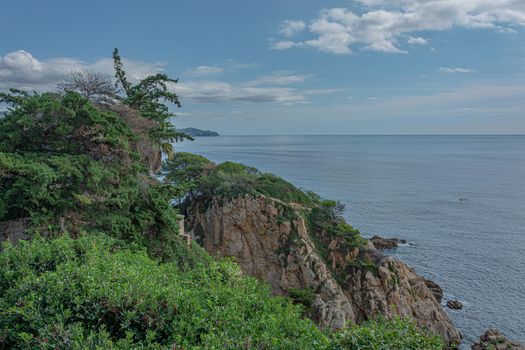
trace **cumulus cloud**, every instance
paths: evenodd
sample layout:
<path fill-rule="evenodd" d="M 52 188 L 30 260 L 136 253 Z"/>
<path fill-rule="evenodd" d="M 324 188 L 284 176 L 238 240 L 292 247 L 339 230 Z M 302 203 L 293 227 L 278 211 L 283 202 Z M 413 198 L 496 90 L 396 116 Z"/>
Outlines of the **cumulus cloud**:
<path fill-rule="evenodd" d="M 525 27 L 525 1 L 520 0 L 379 0 L 353 0 L 365 6 L 363 13 L 357 13 L 346 8 L 335 8 L 322 10 L 318 18 L 312 20 L 307 27 L 312 38 L 301 41 L 284 40 L 271 43 L 273 49 L 288 49 L 294 47 L 310 47 L 325 52 L 337 54 L 350 54 L 355 47 L 363 49 L 391 53 L 406 53 L 399 43 L 406 41 L 409 44 L 426 44 L 426 39 L 413 35 L 425 31 L 442 31 L 454 28 L 481 29 L 492 30 L 500 32 L 512 32 L 514 27 Z"/>
<path fill-rule="evenodd" d="M 224 70 L 222 67 L 214 66 L 201 65 L 194 68 L 190 68 L 186 70 L 187 73 L 195 75 L 208 75 L 219 74 L 223 72 Z"/>
<path fill-rule="evenodd" d="M 293 36 L 297 34 L 306 28 L 306 24 L 302 21 L 292 20 L 284 20 L 286 21 L 282 21 L 280 27 L 279 32 L 284 35 L 289 37 Z"/>
<path fill-rule="evenodd" d="M 421 37 L 416 37 L 410 36 L 407 41 L 408 44 L 413 45 L 426 45 L 428 44 L 427 40 Z"/>
<path fill-rule="evenodd" d="M 54 58 L 43 60 L 39 60 L 30 53 L 22 50 L 12 52 L 0 57 L 0 90 L 4 90 L 10 88 L 16 88 L 30 90 L 41 91 L 53 89 L 58 82 L 65 79 L 69 73 L 82 70 L 87 70 L 99 72 L 113 75 L 113 61 L 110 59 L 102 59 L 92 63 L 88 63 L 78 59 L 63 57 Z M 163 71 L 163 63 L 151 63 L 122 59 L 129 77 L 133 81 L 142 79 L 147 76 L 153 74 Z"/>
<path fill-rule="evenodd" d="M 468 68 L 454 67 L 440 67 L 438 70 L 443 73 L 447 73 L 451 74 L 456 73 L 472 73 L 476 72 L 476 70 Z"/>

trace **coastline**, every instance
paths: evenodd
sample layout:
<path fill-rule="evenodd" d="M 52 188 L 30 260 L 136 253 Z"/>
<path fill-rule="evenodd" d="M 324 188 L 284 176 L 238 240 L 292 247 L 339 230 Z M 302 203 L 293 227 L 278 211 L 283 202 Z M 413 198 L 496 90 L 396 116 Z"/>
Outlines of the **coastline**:
<path fill-rule="evenodd" d="M 325 146 L 326 137 L 313 140 L 308 137 L 284 137 L 280 136 L 258 137 L 253 140 L 249 137 L 232 137 L 222 136 L 213 140 L 199 140 L 195 143 L 179 145 L 179 150 L 199 153 L 215 161 L 232 160 L 256 166 L 262 170 L 275 173 L 291 181 L 300 187 L 313 190 L 328 198 L 338 199 L 346 202 L 348 210 L 345 216 L 347 220 L 362 231 L 365 236 L 380 235 L 407 238 L 415 246 L 400 246 L 392 255 L 406 262 L 424 276 L 433 280 L 443 287 L 446 299 L 457 299 L 465 304 L 464 310 L 446 310 L 466 337 L 461 349 L 468 349 L 467 345 L 475 342 L 486 329 L 496 327 L 511 339 L 525 340 L 525 330 L 520 334 L 517 311 L 502 306 L 501 316 L 490 319 L 483 317 L 485 303 L 481 297 L 472 299 L 468 283 L 470 273 L 467 269 L 458 271 L 452 261 L 458 261 L 455 253 L 477 237 L 473 231 L 463 237 L 448 227 L 436 227 L 440 222 L 440 211 L 445 210 L 469 214 L 469 208 L 482 201 L 473 194 L 461 194 L 454 186 L 465 187 L 464 183 L 447 185 L 450 189 L 436 193 L 413 192 L 422 188 L 400 187 L 399 179 L 389 187 L 372 188 L 380 181 L 395 174 L 412 177 L 404 168 L 419 171 L 409 164 L 433 159 L 419 147 L 412 152 L 408 144 L 397 153 L 413 155 L 409 162 L 393 169 L 386 168 L 388 174 L 379 174 L 380 167 L 377 162 L 393 162 L 382 153 L 380 159 L 375 155 L 382 150 L 373 147 L 381 137 L 373 136 L 369 143 L 362 143 L 347 152 L 343 146 L 335 142 L 337 148 Z M 348 176 L 342 176 L 342 158 L 355 156 L 357 151 L 371 158 L 374 173 L 367 173 L 368 177 L 358 174 L 365 169 L 371 171 L 364 157 L 349 160 L 353 168 L 348 171 Z M 404 204 L 385 210 L 385 204 L 389 207 L 389 202 L 401 203 L 400 200 L 414 203 L 408 206 Z M 469 136 L 470 140 L 499 139 L 495 136 L 485 137 Z M 336 137 L 337 141 L 352 138 L 366 141 L 366 136 L 352 137 Z M 431 137 L 432 140 L 457 139 L 457 136 L 444 137 Z M 479 150 L 474 154 L 481 157 L 486 153 Z M 524 307 L 518 302 L 513 304 L 517 309 Z M 448 196 L 442 192 L 456 193 L 454 197 Z M 409 137 L 410 140 L 422 139 L 426 137 Z M 440 187 L 447 182 L 441 179 L 438 183 Z M 385 193 L 392 198 L 385 203 Z M 315 160 L 320 160 L 324 166 L 316 165 Z M 453 239 L 460 239 L 462 243 L 454 244 Z M 468 197 L 469 201 L 459 201 L 464 197 Z M 469 153 L 460 151 L 462 157 Z M 506 140 L 517 138 L 504 136 Z M 470 321 L 473 316 L 476 326 Z M 467 232 L 468 226 L 460 232 Z M 439 169 L 438 174 L 444 173 Z M 400 216 L 405 220 L 399 221 Z M 449 240 L 442 239 L 449 236 Z"/>

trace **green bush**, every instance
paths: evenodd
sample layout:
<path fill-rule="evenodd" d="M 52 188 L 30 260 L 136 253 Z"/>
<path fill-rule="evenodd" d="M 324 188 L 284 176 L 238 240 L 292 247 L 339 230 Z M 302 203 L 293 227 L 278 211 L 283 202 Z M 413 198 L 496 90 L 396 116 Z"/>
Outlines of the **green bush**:
<path fill-rule="evenodd" d="M 187 185 L 189 189 L 188 193 L 190 198 L 210 199 L 214 197 L 234 198 L 248 194 L 253 195 L 263 195 L 275 198 L 287 203 L 295 203 L 310 207 L 318 203 L 314 196 L 306 194 L 295 186 L 281 178 L 270 173 L 261 173 L 255 168 L 232 162 L 224 162 L 216 165 L 202 156 L 182 152 L 174 155 L 173 159 L 165 162 L 163 167 L 167 181 L 177 185 Z"/>
<path fill-rule="evenodd" d="M 444 346 L 439 337 L 431 335 L 417 327 L 414 321 L 395 316 L 392 320 L 387 320 L 380 318 L 366 322 L 359 326 L 350 327 L 334 335 L 331 350 L 442 350 Z"/>
<path fill-rule="evenodd" d="M 252 278 L 242 277 L 237 265 L 229 261 L 214 262 L 182 272 L 175 263 L 159 263 L 140 250 L 103 236 L 74 239 L 65 237 L 46 241 L 37 239 L 31 242 L 22 242 L 16 246 L 6 245 L 0 257 L 0 348 L 21 349 L 129 349 L 133 348 L 164 349 L 182 348 L 187 349 L 324 349 L 329 341 L 310 320 L 301 319 L 301 310 L 291 304 L 284 298 L 270 297 L 269 288 Z"/>
<path fill-rule="evenodd" d="M 87 99 L 74 92 L 59 94 L 50 93 L 29 95 L 21 93 L 12 95 L 0 94 L 0 99 L 9 100 L 12 107 L 0 121 L 0 221 L 29 217 L 31 221 L 30 234 L 51 237 L 58 236 L 66 231 L 75 236 L 87 233 L 100 232 L 147 247 L 150 253 L 165 260 L 177 260 L 186 265 L 190 265 L 199 258 L 186 251 L 186 244 L 178 236 L 177 210 L 170 205 L 170 200 L 178 196 L 178 188 L 161 183 L 148 175 L 148 167 L 137 152 L 136 140 L 142 138 L 142 147 L 146 136 L 135 133 L 125 121 L 124 116 L 96 106 Z"/>
<path fill-rule="evenodd" d="M 306 307 L 309 307 L 313 305 L 315 298 L 315 294 L 313 290 L 309 288 L 290 288 L 288 291 L 288 295 L 292 300 L 295 303 L 303 305 Z"/>

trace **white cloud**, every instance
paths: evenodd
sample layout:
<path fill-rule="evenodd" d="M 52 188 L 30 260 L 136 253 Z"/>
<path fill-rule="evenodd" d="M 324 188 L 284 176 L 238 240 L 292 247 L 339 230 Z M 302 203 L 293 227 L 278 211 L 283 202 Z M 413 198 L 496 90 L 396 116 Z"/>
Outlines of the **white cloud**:
<path fill-rule="evenodd" d="M 186 70 L 187 73 L 195 75 L 206 75 L 221 74 L 224 70 L 222 67 L 214 66 L 201 65 L 194 68 L 190 68 Z"/>
<path fill-rule="evenodd" d="M 408 36 L 408 44 L 417 44 L 422 45 L 426 43 L 426 39 L 413 35 L 425 31 L 443 31 L 455 28 L 484 29 L 500 32 L 514 32 L 513 27 L 525 27 L 525 1 L 519 0 L 354 0 L 366 6 L 365 10 L 361 13 L 357 13 L 345 8 L 334 8 L 322 10 L 318 18 L 312 20 L 308 26 L 308 30 L 312 38 L 301 41 L 295 41 L 285 40 L 272 43 L 272 49 L 288 49 L 294 47 L 310 47 L 325 52 L 337 54 L 350 54 L 356 46 L 362 49 L 393 53 L 406 53 L 399 43 Z"/>
<path fill-rule="evenodd" d="M 66 78 L 69 73 L 81 70 L 89 70 L 113 75 L 113 63 L 112 59 L 102 59 L 93 63 L 89 63 L 76 59 L 63 57 L 53 58 L 45 60 L 39 60 L 30 53 L 23 50 L 8 53 L 2 57 L 0 55 L 0 90 L 12 88 L 41 91 L 53 89 L 58 82 Z M 163 71 L 163 63 L 152 63 L 122 59 L 130 79 L 134 81 L 139 80 L 149 75 Z"/>
<path fill-rule="evenodd" d="M 421 37 L 416 37 L 410 36 L 407 41 L 408 44 L 413 45 L 426 45 L 428 44 L 427 40 Z"/>
<path fill-rule="evenodd" d="M 454 67 L 441 67 L 438 69 L 440 72 L 452 74 L 455 73 L 472 73 L 476 72 L 476 70 L 468 68 Z"/>
<path fill-rule="evenodd" d="M 306 24 L 302 21 L 292 20 L 286 20 L 281 22 L 280 28 L 279 32 L 284 35 L 289 37 L 293 36 L 297 34 L 306 28 Z"/>
<path fill-rule="evenodd" d="M 303 82 L 309 78 L 309 75 L 299 74 L 292 74 L 285 72 L 275 72 L 272 74 L 263 76 L 255 81 L 253 82 L 256 84 L 265 84 L 286 85 L 298 83 Z"/>
<path fill-rule="evenodd" d="M 309 75 L 299 75 L 286 72 L 274 72 L 273 74 L 264 76 L 257 80 L 234 83 L 212 80 L 201 81 L 189 80 L 182 81 L 178 84 L 171 84 L 172 90 L 179 94 L 182 101 L 213 102 L 235 101 L 248 102 L 269 102 L 288 105 L 294 104 L 307 103 L 308 96 L 332 93 L 336 91 L 331 89 L 303 90 L 282 86 L 301 82 L 307 79 Z M 38 92 L 53 90 L 57 83 L 65 79 L 70 72 L 81 70 L 86 70 L 113 75 L 113 61 L 109 58 L 90 63 L 76 59 L 63 57 L 39 60 L 27 51 L 22 50 L 9 53 L 0 58 L 0 91 L 10 88 L 17 88 L 27 90 L 34 90 Z M 122 59 L 130 80 L 135 81 L 150 75 L 164 71 L 164 63 L 152 63 Z M 255 64 L 242 64 L 229 60 L 224 66 L 228 69 L 254 69 L 260 67 Z M 212 66 L 198 66 L 196 72 L 206 73 L 219 72 L 220 67 Z"/>
<path fill-rule="evenodd" d="M 215 102 L 235 101 L 250 102 L 268 102 L 287 105 L 307 103 L 308 96 L 315 95 L 332 93 L 336 91 L 332 89 L 306 90 L 302 91 L 294 88 L 288 87 L 264 86 L 266 87 L 253 86 L 242 84 L 231 84 L 226 82 L 216 81 L 192 81 L 188 82 L 183 82 L 172 86 L 172 90 L 178 94 L 184 102 L 185 100 L 210 103 Z"/>
<path fill-rule="evenodd" d="M 271 48 L 278 50 L 283 50 L 288 49 L 293 47 L 302 46 L 301 43 L 290 41 L 278 41 L 272 43 Z"/>

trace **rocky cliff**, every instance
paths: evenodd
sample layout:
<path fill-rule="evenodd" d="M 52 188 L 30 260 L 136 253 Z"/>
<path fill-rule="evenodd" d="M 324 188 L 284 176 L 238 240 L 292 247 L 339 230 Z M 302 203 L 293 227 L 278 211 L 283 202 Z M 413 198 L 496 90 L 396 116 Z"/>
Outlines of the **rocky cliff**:
<path fill-rule="evenodd" d="M 200 242 L 211 255 L 235 257 L 244 273 L 266 281 L 270 284 L 275 294 L 286 295 L 291 288 L 302 288 L 312 290 L 316 298 L 312 302 L 313 317 L 320 327 L 340 328 L 349 323 L 358 323 L 381 314 L 389 317 L 395 314 L 412 317 L 420 325 L 439 335 L 449 344 L 459 343 L 461 336 L 428 287 L 425 280 L 402 262 L 382 255 L 370 244 L 344 251 L 332 249 L 340 244 L 339 237 L 327 243 L 329 254 L 320 252 L 319 238 L 304 219 L 305 208 L 288 204 L 263 196 L 245 196 L 228 200 L 219 198 L 191 203 L 187 210 L 186 227 L 193 238 Z"/>

